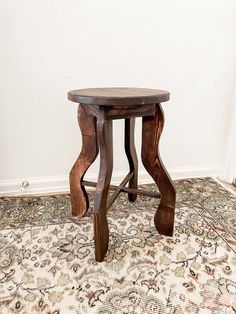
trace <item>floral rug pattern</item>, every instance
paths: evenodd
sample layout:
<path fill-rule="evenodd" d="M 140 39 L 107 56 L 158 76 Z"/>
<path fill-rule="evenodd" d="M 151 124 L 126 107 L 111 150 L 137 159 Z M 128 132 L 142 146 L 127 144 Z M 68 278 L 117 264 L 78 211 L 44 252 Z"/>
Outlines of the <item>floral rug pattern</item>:
<path fill-rule="evenodd" d="M 93 232 L 91 214 L 81 219 L 71 217 L 70 198 L 67 194 L 62 195 L 31 197 L 0 198 L 0 314 L 18 313 L 23 314 L 33 313 L 57 314 L 61 313 L 90 314 L 96 313 L 103 314 L 180 314 L 184 313 L 217 314 L 225 314 L 236 313 L 236 197 L 211 178 L 176 181 L 177 200 L 174 236 L 172 238 L 159 235 L 154 227 L 153 218 L 159 200 L 139 196 L 135 203 L 129 203 L 125 194 L 121 194 L 108 213 L 110 236 L 109 251 L 103 263 L 99 263 L 94 260 Z M 155 185 L 149 185 L 144 187 L 155 191 Z"/>

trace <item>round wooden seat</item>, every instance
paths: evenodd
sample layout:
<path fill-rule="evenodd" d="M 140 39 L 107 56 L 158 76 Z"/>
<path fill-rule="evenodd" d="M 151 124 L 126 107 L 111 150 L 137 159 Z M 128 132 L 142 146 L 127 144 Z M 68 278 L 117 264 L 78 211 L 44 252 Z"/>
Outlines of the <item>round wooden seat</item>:
<path fill-rule="evenodd" d="M 169 100 L 170 95 L 167 91 L 151 89 L 141 88 L 120 88 L 92 88 L 75 90 L 68 93 L 68 99 L 74 102 L 85 104 L 90 104 L 106 106 L 112 106 L 117 105 L 128 106 L 137 105 L 152 104 L 164 102 Z"/>

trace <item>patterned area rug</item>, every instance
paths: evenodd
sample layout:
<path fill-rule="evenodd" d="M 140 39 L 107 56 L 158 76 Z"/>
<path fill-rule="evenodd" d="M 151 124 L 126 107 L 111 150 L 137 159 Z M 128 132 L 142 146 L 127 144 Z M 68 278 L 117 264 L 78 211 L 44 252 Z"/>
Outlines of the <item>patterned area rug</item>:
<path fill-rule="evenodd" d="M 119 314 L 153 313 L 162 314 L 203 313 L 223 314 L 236 313 L 236 197 L 210 178 L 176 181 L 177 200 L 175 232 L 172 238 L 159 235 L 156 231 L 153 222 L 153 216 L 159 202 L 155 199 L 140 197 L 134 204 L 128 203 L 126 194 L 122 194 L 109 211 L 108 218 L 110 229 L 110 242 L 108 255 L 103 263 L 95 262 L 91 214 L 82 219 L 71 218 L 70 199 L 68 195 L 15 198 L 0 198 L 0 313 L 32 313 Z M 155 190 L 155 185 L 147 185 L 146 189 Z"/>

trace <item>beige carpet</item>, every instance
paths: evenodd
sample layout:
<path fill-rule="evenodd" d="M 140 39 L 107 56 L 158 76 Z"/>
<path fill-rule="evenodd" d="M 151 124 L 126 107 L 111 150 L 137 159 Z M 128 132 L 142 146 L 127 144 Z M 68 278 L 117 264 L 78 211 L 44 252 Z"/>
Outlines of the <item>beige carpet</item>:
<path fill-rule="evenodd" d="M 195 313 L 206 314 L 210 313 L 219 314 L 236 313 L 236 197 L 212 179 L 177 180 L 177 202 L 174 238 L 160 236 L 154 228 L 153 217 L 158 201 L 154 199 L 139 197 L 136 203 L 130 205 L 126 195 L 121 195 L 119 199 L 109 211 L 110 243 L 108 255 L 103 263 L 95 263 L 91 215 L 80 220 L 71 217 L 70 200 L 68 195 L 49 196 L 25 198 L 0 198 L 0 313 L 41 313 L 50 314 L 63 313 L 137 314 L 161 313 L 166 314 Z M 145 187 L 153 191 L 154 186 L 150 185 Z"/>

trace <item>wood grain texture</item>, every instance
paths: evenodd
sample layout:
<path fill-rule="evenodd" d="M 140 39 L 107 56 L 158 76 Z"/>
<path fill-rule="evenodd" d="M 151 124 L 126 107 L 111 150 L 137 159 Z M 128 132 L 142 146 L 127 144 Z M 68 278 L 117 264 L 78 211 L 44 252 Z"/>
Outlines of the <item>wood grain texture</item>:
<path fill-rule="evenodd" d="M 103 110 L 100 110 L 100 113 L 97 119 L 97 129 L 98 139 L 100 151 L 100 167 L 97 185 L 94 200 L 93 218 L 94 230 L 95 252 L 95 257 L 96 261 L 103 261 L 104 258 L 107 252 L 109 239 L 109 231 L 107 219 L 106 214 L 106 209 L 107 199 L 113 166 L 113 158 L 112 135 L 112 120 L 106 120 L 106 116 Z"/>
<path fill-rule="evenodd" d="M 138 194 L 158 198 L 162 198 L 154 217 L 154 222 L 157 230 L 162 234 L 171 236 L 173 234 L 175 203 L 175 199 L 176 195 L 174 186 L 163 164 L 159 155 L 159 142 L 163 127 L 164 121 L 163 113 L 161 107 L 158 103 L 165 101 L 169 99 L 169 93 L 164 91 L 146 89 L 128 88 L 106 88 L 104 89 L 92 89 L 80 90 L 69 92 L 68 96 L 70 100 L 81 103 L 78 110 L 78 121 L 81 129 L 82 137 L 82 150 L 70 173 L 70 182 L 72 209 L 73 214 L 81 216 L 85 214 L 89 206 L 88 197 L 84 185 L 92 186 L 96 187 L 94 200 L 93 217 L 95 249 L 95 257 L 96 261 L 103 261 L 107 253 L 109 240 L 109 231 L 107 217 L 107 210 L 115 200 L 121 191 L 128 193 L 129 201 L 134 202 Z M 119 186 L 110 185 L 113 165 L 112 128 L 112 120 L 125 118 L 125 150 L 129 163 L 130 172 L 124 179 Z M 145 167 L 156 183 L 159 189 L 160 193 L 151 192 L 138 189 L 138 163 L 134 140 L 135 117 L 139 117 L 143 116 L 142 129 L 142 161 Z M 100 150 L 100 168 L 97 183 L 82 180 L 85 173 L 96 157 L 98 153 L 98 145 Z M 107 202 L 109 188 L 115 192 Z M 128 182 L 129 186 L 125 187 Z"/>
<path fill-rule="evenodd" d="M 164 121 L 164 115 L 161 107 L 158 103 L 156 106 L 156 115 L 153 117 L 143 117 L 142 122 L 142 139 L 141 158 L 144 166 L 148 172 L 152 177 L 156 183 L 159 189 L 161 196 L 161 200 L 157 210 L 154 217 L 154 221 L 157 231 L 161 234 L 171 236 L 173 235 L 174 221 L 175 204 L 176 198 L 176 192 L 172 181 L 170 177 L 161 160 L 159 152 L 159 142 L 161 134 L 163 129 Z"/>
<path fill-rule="evenodd" d="M 95 118 L 92 116 L 87 114 L 83 107 L 80 105 L 78 108 L 78 114 L 77 116 L 79 125 L 81 130 L 82 138 L 82 148 L 79 156 L 72 168 L 69 175 L 70 183 L 70 189 L 71 197 L 72 211 L 73 215 L 78 216 L 83 216 L 86 212 L 89 207 L 89 202 L 87 193 L 83 185 L 82 186 L 82 181 L 86 171 L 96 158 L 98 153 L 98 146 L 97 142 L 96 129 Z"/>
<path fill-rule="evenodd" d="M 96 105 L 82 104 L 83 108 L 85 108 L 87 113 L 96 117 L 100 116 L 99 115 L 100 109 L 104 111 L 106 114 L 106 119 L 110 119 L 112 120 L 116 119 L 120 119 L 136 117 L 151 116 L 155 115 L 155 104 L 146 105 L 118 106 L 120 105 L 112 106 L 100 106 Z"/>
<path fill-rule="evenodd" d="M 109 199 L 108 198 L 106 210 L 108 210 L 112 205 L 116 199 L 123 190 L 122 190 L 125 186 L 127 183 L 128 182 L 129 182 L 133 175 L 133 173 L 128 173 L 127 175 L 122 181 L 119 186 L 117 186 L 115 190 Z M 109 187 L 110 191 L 111 189 L 111 184 Z"/>
<path fill-rule="evenodd" d="M 136 105 L 153 104 L 168 101 L 169 99 L 169 92 L 161 90 L 150 89 L 142 88 L 90 88 L 86 89 L 82 89 L 70 91 L 68 94 L 68 99 L 72 101 L 84 104 L 88 104 L 106 106 L 111 106 L 115 105 L 128 106 Z"/>
<path fill-rule="evenodd" d="M 121 106 L 107 107 L 107 118 L 110 119 L 119 119 L 136 117 L 151 116 L 155 115 L 155 105 L 132 105 L 134 106 L 124 107 L 123 105 L 123 109 Z"/>
<path fill-rule="evenodd" d="M 136 118 L 128 118 L 130 119 L 125 119 L 125 151 L 128 159 L 130 171 L 130 173 L 133 173 L 133 175 L 129 182 L 129 188 L 137 189 L 138 185 L 138 161 L 135 146 L 134 139 L 135 119 Z M 128 193 L 128 198 L 130 202 L 134 202 L 137 198 L 137 194 L 133 193 Z"/>
<path fill-rule="evenodd" d="M 159 192 L 154 192 L 146 190 L 138 189 L 134 189 L 126 187 L 122 187 L 122 183 L 118 186 L 114 185 L 110 185 L 109 188 L 111 191 L 115 191 L 119 190 L 122 192 L 133 194 L 134 193 L 138 195 L 146 196 L 154 198 L 161 198 L 161 196 Z M 97 183 L 96 182 L 88 181 L 82 181 L 82 184 L 85 186 L 96 187 L 97 185 Z M 108 204 L 107 206 L 107 210 L 109 208 Z"/>

